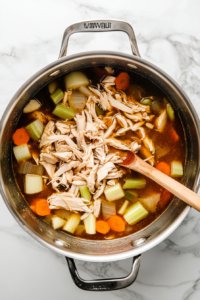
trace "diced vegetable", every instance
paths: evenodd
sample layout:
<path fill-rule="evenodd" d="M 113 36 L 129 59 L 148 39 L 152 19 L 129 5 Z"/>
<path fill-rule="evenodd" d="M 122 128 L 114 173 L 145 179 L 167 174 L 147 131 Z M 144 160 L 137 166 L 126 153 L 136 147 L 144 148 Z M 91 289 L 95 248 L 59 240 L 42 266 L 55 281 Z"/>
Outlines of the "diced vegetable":
<path fill-rule="evenodd" d="M 51 220 L 52 227 L 56 230 L 62 228 L 66 222 L 67 221 L 59 217 L 55 216 L 53 216 Z"/>
<path fill-rule="evenodd" d="M 45 216 L 43 220 L 49 225 L 51 225 L 51 220 L 53 216 L 51 214 L 46 216 Z"/>
<path fill-rule="evenodd" d="M 125 215 L 124 213 L 124 218 L 129 225 L 131 225 L 135 224 L 149 215 L 148 211 L 140 204 L 142 203 L 138 202 L 134 204 L 126 211 Z"/>
<path fill-rule="evenodd" d="M 73 91 L 71 95 L 69 97 L 68 102 L 70 107 L 73 111 L 77 113 L 78 112 L 82 112 L 82 111 L 85 107 L 86 102 L 86 98 L 84 94 L 78 91 Z"/>
<path fill-rule="evenodd" d="M 146 160 L 148 157 L 148 162 L 153 166 L 155 162 L 155 160 L 153 156 L 152 158 L 152 153 L 143 145 L 141 145 L 140 152 L 141 157 L 145 158 Z"/>
<path fill-rule="evenodd" d="M 102 211 L 103 217 L 105 220 L 111 217 L 111 216 L 116 215 L 116 205 L 113 203 L 111 203 L 107 201 L 102 201 Z"/>
<path fill-rule="evenodd" d="M 32 163 L 28 162 L 22 162 L 19 167 L 18 173 L 19 172 L 21 174 L 31 174 L 40 175 L 42 176 L 44 172 L 44 169 L 42 165 L 33 165 Z"/>
<path fill-rule="evenodd" d="M 146 180 L 142 178 L 143 179 L 127 179 L 125 180 L 125 184 L 123 185 L 123 189 L 137 189 L 144 188 L 146 185 Z"/>
<path fill-rule="evenodd" d="M 43 124 L 38 120 L 35 120 L 35 121 L 25 127 L 26 131 L 28 132 L 32 139 L 35 139 L 33 140 L 38 141 L 40 138 L 43 132 L 44 128 Z"/>
<path fill-rule="evenodd" d="M 79 71 L 75 71 L 66 75 L 64 81 L 65 79 L 65 83 L 66 89 L 77 89 L 81 87 L 82 86 L 87 86 L 89 85 L 89 81 L 85 74 Z"/>
<path fill-rule="evenodd" d="M 31 194 L 40 193 L 43 189 L 43 181 L 42 176 L 38 175 L 30 174 L 26 174 L 25 177 L 25 193 L 27 194 Z"/>
<path fill-rule="evenodd" d="M 157 169 L 163 173 L 169 176 L 170 176 L 170 167 L 167 163 L 163 162 L 159 162 L 156 166 L 156 170 Z"/>
<path fill-rule="evenodd" d="M 48 86 L 49 93 L 52 94 L 56 91 L 58 85 L 56 81 L 52 81 L 54 82 L 51 82 Z"/>
<path fill-rule="evenodd" d="M 80 224 L 81 225 L 78 225 L 75 231 L 76 236 L 77 235 L 81 235 L 85 230 L 85 226 Z"/>
<path fill-rule="evenodd" d="M 105 113 L 105 112 L 100 106 L 96 104 L 95 107 L 95 108 L 97 115 L 104 115 Z"/>
<path fill-rule="evenodd" d="M 71 215 L 66 223 L 63 227 L 62 229 L 65 231 L 66 231 L 73 234 L 75 231 L 80 222 L 81 219 L 79 218 L 81 218 L 79 214 L 76 214 L 75 213 L 71 214 Z"/>
<path fill-rule="evenodd" d="M 85 86 L 81 86 L 79 89 L 79 91 L 87 97 L 91 96 L 94 94 Z"/>
<path fill-rule="evenodd" d="M 64 94 L 62 90 L 59 88 L 55 90 L 50 96 L 51 98 L 54 103 L 54 104 L 58 104 L 63 98 Z"/>
<path fill-rule="evenodd" d="M 169 131 L 169 135 L 170 139 L 174 142 L 177 142 L 179 139 L 179 137 L 174 128 L 172 127 Z"/>
<path fill-rule="evenodd" d="M 90 201 L 91 199 L 91 195 L 89 190 L 87 186 L 80 186 L 79 189 L 82 197 L 85 199 Z"/>
<path fill-rule="evenodd" d="M 129 204 L 129 201 L 127 200 L 125 200 L 123 204 L 120 209 L 119 208 L 118 214 L 123 215 Z"/>
<path fill-rule="evenodd" d="M 59 104 L 55 107 L 55 108 L 53 112 L 52 113 L 57 116 L 63 119 L 67 119 L 70 120 L 74 118 L 75 116 L 75 112 L 70 108 L 66 106 Z"/>
<path fill-rule="evenodd" d="M 37 100 L 35 99 L 31 99 L 33 100 L 30 100 L 28 104 L 24 107 L 23 112 L 24 113 L 29 113 L 33 112 L 37 110 L 41 107 L 41 103 Z"/>
<path fill-rule="evenodd" d="M 163 104 L 160 102 L 156 100 L 152 102 L 151 107 L 152 112 L 157 114 L 160 113 L 160 112 L 163 108 Z"/>
<path fill-rule="evenodd" d="M 175 114 L 174 110 L 169 102 L 167 105 L 167 113 L 170 120 L 173 121 L 175 120 Z"/>
<path fill-rule="evenodd" d="M 13 151 L 16 159 L 19 163 L 20 162 L 27 159 L 31 158 L 31 154 L 30 152 L 27 144 L 23 144 L 23 145 L 13 147 Z"/>
<path fill-rule="evenodd" d="M 160 148 L 162 147 L 157 146 L 155 150 L 156 160 L 157 160 L 162 157 L 169 153 L 170 149 L 171 148 L 166 146 L 165 148 Z"/>
<path fill-rule="evenodd" d="M 96 223 L 96 231 L 102 234 L 106 234 L 110 231 L 110 227 L 106 221 L 102 220 L 98 220 Z"/>
<path fill-rule="evenodd" d="M 95 218 L 94 214 L 90 214 L 89 216 L 84 219 L 84 223 L 86 232 L 88 234 L 96 234 L 96 216 Z"/>
<path fill-rule="evenodd" d="M 161 198 L 159 202 L 159 207 L 162 208 L 166 207 L 167 203 L 168 204 L 172 197 L 172 194 L 168 191 L 166 190 L 165 189 L 161 195 Z"/>
<path fill-rule="evenodd" d="M 135 200 L 138 198 L 138 194 L 134 192 L 126 191 L 125 192 L 125 198 L 133 202 Z"/>
<path fill-rule="evenodd" d="M 145 105 L 149 105 L 149 107 L 152 103 L 153 102 L 149 99 L 147 98 L 145 98 L 140 101 L 140 102 Z"/>
<path fill-rule="evenodd" d="M 124 197 L 124 192 L 120 184 L 121 183 L 119 183 L 114 186 L 110 187 L 105 190 L 104 189 L 104 193 L 106 197 L 106 198 L 108 201 L 112 201 L 120 199 Z"/>
<path fill-rule="evenodd" d="M 171 176 L 174 177 L 182 177 L 183 175 L 183 166 L 181 162 L 177 161 L 172 161 L 171 166 Z"/>
<path fill-rule="evenodd" d="M 117 89 L 126 90 L 128 88 L 130 80 L 130 75 L 129 77 L 128 73 L 124 72 L 122 72 L 116 77 L 115 82 Z"/>
<path fill-rule="evenodd" d="M 54 214 L 59 217 L 63 219 L 68 220 L 71 214 L 71 212 L 64 209 L 56 209 L 55 211 L 54 209 Z"/>
<path fill-rule="evenodd" d="M 19 146 L 25 144 L 27 144 L 30 138 L 29 134 L 27 132 L 24 128 L 19 128 L 21 129 L 17 129 L 13 135 L 13 140 L 15 144 L 15 145 Z"/>
<path fill-rule="evenodd" d="M 121 217 L 117 215 L 110 217 L 108 221 L 108 225 L 110 226 L 111 230 L 118 232 L 123 232 L 125 229 L 125 223 L 122 217 Z"/>
<path fill-rule="evenodd" d="M 167 114 L 166 110 L 163 110 L 160 115 L 156 118 L 155 123 L 155 125 L 156 127 L 159 132 L 163 132 L 164 129 L 166 125 L 167 121 Z"/>
<path fill-rule="evenodd" d="M 157 205 L 160 200 L 160 194 L 155 194 L 151 196 L 146 198 L 140 198 L 138 199 L 149 211 L 153 213 L 154 211 L 155 213 Z"/>
<path fill-rule="evenodd" d="M 51 210 L 50 210 L 46 199 L 37 199 L 33 200 L 33 201 L 31 205 L 31 208 L 37 215 L 42 216 L 46 216 L 50 214 L 51 212 Z"/>

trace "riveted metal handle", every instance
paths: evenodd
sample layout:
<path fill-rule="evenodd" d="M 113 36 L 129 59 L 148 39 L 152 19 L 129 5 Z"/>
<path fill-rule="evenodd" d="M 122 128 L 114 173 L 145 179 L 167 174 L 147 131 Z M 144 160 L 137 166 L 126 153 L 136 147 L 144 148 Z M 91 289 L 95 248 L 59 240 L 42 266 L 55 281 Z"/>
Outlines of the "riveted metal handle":
<path fill-rule="evenodd" d="M 73 33 L 86 32 L 101 32 L 118 31 L 122 31 L 128 34 L 131 46 L 132 52 L 135 56 L 140 56 L 133 28 L 132 27 L 129 23 L 123 21 L 117 20 L 90 20 L 88 21 L 84 21 L 70 25 L 65 31 L 64 33 L 60 51 L 59 58 L 60 58 L 66 55 L 67 51 L 68 44 L 69 38 Z"/>
<path fill-rule="evenodd" d="M 91 291 L 111 291 L 125 288 L 132 284 L 135 280 L 136 280 L 140 265 L 141 254 L 137 256 L 133 257 L 133 262 L 131 271 L 129 275 L 125 277 L 121 278 L 106 279 L 90 280 L 85 280 L 81 278 L 78 272 L 74 261 L 72 258 L 66 257 L 71 275 L 74 282 L 79 288 L 84 290 Z"/>

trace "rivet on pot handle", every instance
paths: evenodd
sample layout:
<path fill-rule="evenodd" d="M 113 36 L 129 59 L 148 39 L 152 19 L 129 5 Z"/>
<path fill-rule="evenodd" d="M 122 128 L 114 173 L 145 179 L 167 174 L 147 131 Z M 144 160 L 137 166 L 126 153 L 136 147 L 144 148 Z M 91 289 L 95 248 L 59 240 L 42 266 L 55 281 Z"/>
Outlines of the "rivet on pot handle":
<path fill-rule="evenodd" d="M 129 23 L 123 21 L 117 20 L 90 20 L 88 21 L 84 21 L 72 24 L 66 29 L 64 33 L 60 51 L 59 58 L 60 58 L 66 55 L 67 51 L 69 37 L 74 33 L 85 32 L 99 32 L 118 31 L 122 31 L 128 34 L 133 54 L 137 56 L 140 56 L 133 28 L 132 27 Z"/>
<path fill-rule="evenodd" d="M 121 278 L 107 279 L 89 280 L 85 280 L 81 278 L 78 272 L 74 261 L 72 258 L 66 257 L 71 275 L 74 282 L 79 288 L 84 290 L 91 291 L 109 291 L 121 289 L 128 287 L 130 285 L 136 280 L 140 265 L 141 254 L 137 256 L 133 257 L 133 260 L 132 269 L 129 275 L 125 277 Z"/>

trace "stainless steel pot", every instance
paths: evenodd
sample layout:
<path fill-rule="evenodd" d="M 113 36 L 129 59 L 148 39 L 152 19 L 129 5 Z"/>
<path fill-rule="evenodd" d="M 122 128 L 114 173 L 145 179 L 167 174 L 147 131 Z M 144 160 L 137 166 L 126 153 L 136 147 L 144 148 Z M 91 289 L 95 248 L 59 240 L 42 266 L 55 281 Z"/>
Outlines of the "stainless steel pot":
<path fill-rule="evenodd" d="M 128 23 L 122 21 L 112 20 L 100 20 L 94 21 L 82 22 L 71 25 L 66 29 L 64 34 L 60 52 L 59 59 L 50 64 L 31 77 L 17 92 L 11 100 L 5 111 L 0 124 L 0 179 L 1 183 L 0 187 L 2 196 L 8 208 L 21 227 L 39 242 L 54 251 L 66 256 L 71 274 L 75 282 L 80 288 L 90 290 L 110 290 L 123 288 L 131 284 L 135 280 L 139 268 L 140 254 L 150 249 L 158 244 L 166 238 L 178 227 L 191 208 L 178 199 L 175 199 L 164 213 L 150 225 L 140 231 L 128 236 L 114 240 L 96 241 L 86 240 L 62 233 L 54 230 L 41 220 L 35 216 L 20 193 L 14 178 L 11 161 L 12 143 L 12 134 L 21 115 L 23 107 L 37 92 L 49 83 L 65 73 L 91 66 L 100 65 L 108 65 L 112 67 L 126 70 L 133 73 L 139 74 L 152 82 L 162 90 L 171 100 L 178 112 L 183 125 L 187 146 L 186 161 L 183 182 L 187 187 L 196 191 L 199 185 L 200 177 L 199 157 L 200 149 L 200 129 L 198 116 L 192 104 L 182 89 L 172 78 L 159 68 L 140 57 L 133 29 Z M 109 51 L 94 51 L 77 54 L 66 57 L 68 41 L 71 34 L 78 32 L 93 32 L 124 31 L 129 35 L 133 56 L 122 53 Z M 131 273 L 128 277 L 120 279 L 102 280 L 88 282 L 81 279 L 77 272 L 73 259 L 101 262 L 118 260 L 122 260 L 133 256 L 133 265 Z"/>

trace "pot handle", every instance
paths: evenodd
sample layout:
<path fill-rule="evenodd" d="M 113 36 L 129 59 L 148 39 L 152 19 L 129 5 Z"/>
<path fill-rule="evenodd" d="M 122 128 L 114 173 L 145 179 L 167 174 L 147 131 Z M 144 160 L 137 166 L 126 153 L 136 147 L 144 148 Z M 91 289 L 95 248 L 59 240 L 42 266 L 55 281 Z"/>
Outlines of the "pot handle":
<path fill-rule="evenodd" d="M 85 280 L 81 278 L 78 272 L 74 261 L 72 258 L 66 257 L 66 258 L 72 278 L 77 287 L 84 290 L 91 291 L 111 291 L 125 288 L 132 284 L 135 280 L 136 280 L 140 265 L 141 254 L 137 256 L 133 257 L 132 269 L 129 275 L 125 277 L 120 278 L 91 280 Z"/>
<path fill-rule="evenodd" d="M 123 21 L 117 20 L 91 20 L 87 21 L 84 21 L 76 23 L 73 24 L 66 28 L 66 29 L 63 36 L 59 57 L 60 58 L 65 56 L 67 52 L 68 42 L 70 36 L 75 33 L 84 32 L 99 32 L 118 31 L 122 31 L 128 34 L 131 46 L 132 52 L 135 56 L 140 56 L 133 28 L 132 27 L 129 23 Z"/>

